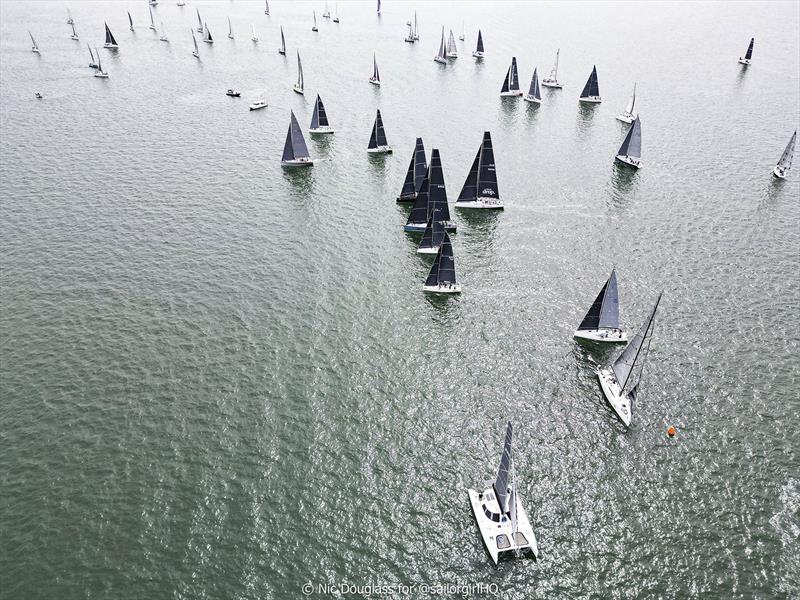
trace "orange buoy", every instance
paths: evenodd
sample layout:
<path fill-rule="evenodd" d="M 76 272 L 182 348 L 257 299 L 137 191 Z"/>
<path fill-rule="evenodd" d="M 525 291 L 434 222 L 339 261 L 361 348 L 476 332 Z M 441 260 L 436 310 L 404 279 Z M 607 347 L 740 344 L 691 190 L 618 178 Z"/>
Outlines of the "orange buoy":
<path fill-rule="evenodd" d="M 676 434 L 676 430 L 674 426 L 669 426 L 667 430 L 667 435 L 671 438 L 675 436 Z"/>

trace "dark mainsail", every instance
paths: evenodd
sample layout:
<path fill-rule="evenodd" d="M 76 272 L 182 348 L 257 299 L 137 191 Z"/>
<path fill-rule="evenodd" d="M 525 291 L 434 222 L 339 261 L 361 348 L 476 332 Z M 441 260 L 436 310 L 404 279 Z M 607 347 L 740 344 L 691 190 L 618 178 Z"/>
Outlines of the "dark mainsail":
<path fill-rule="evenodd" d="M 309 154 L 307 146 L 298 122 L 292 110 L 291 112 L 291 120 L 287 135 L 283 152 L 282 161 L 290 161 L 302 158 L 308 158 Z"/>
<path fill-rule="evenodd" d="M 615 270 L 612 269 L 611 274 L 579 326 L 577 330 L 595 330 L 604 328 L 619 329 L 619 309 L 618 286 Z"/>
<path fill-rule="evenodd" d="M 647 355 L 654 326 L 655 316 L 663 291 L 657 298 L 654 306 L 649 316 L 640 329 L 613 364 L 612 369 L 623 393 L 635 389 L 638 385 Z"/>
<path fill-rule="evenodd" d="M 456 277 L 455 266 L 452 248 L 449 235 L 445 232 L 440 246 L 430 272 L 425 283 L 425 287 L 435 287 L 444 284 L 457 284 Z"/>
<path fill-rule="evenodd" d="M 105 27 L 105 44 L 108 45 L 112 45 L 116 47 L 117 43 L 107 24 L 108 23 L 104 23 Z"/>
<path fill-rule="evenodd" d="M 499 195 L 491 135 L 488 131 L 484 133 L 482 142 L 460 194 L 456 202 L 474 202 L 479 197 L 488 197 L 499 200 Z"/>
<path fill-rule="evenodd" d="M 637 116 L 630 128 L 617 154 L 619 156 L 628 156 L 636 158 L 641 158 L 641 126 L 639 117 Z"/>
<path fill-rule="evenodd" d="M 400 194 L 397 200 L 411 200 L 415 199 L 424 179 L 427 166 L 422 138 L 417 138 L 415 149 L 410 162 L 404 183 Z"/>
<path fill-rule="evenodd" d="M 375 121 L 372 130 L 368 146 L 369 150 L 375 148 L 388 145 L 385 133 L 380 111 L 378 108 Z"/>
<path fill-rule="evenodd" d="M 754 44 L 754 38 L 751 38 L 748 48 L 745 55 L 745 59 L 750 60 L 752 57 L 753 50 Z"/>
<path fill-rule="evenodd" d="M 537 71 L 537 68 L 535 68 L 533 74 L 529 90 L 529 96 L 537 100 L 541 100 L 541 95 Z"/>
<path fill-rule="evenodd" d="M 312 116 L 311 129 L 316 129 L 322 126 L 329 126 L 329 122 L 326 113 L 321 97 L 317 94 L 314 111 Z"/>
<path fill-rule="evenodd" d="M 597 75 L 596 66 L 593 66 L 593 69 L 584 87 L 580 97 L 582 98 L 595 97 L 600 97 Z"/>
<path fill-rule="evenodd" d="M 413 205 L 406 224 L 408 226 L 415 225 L 427 222 L 429 213 L 429 198 L 430 166 L 425 172 L 421 186 Z"/>
<path fill-rule="evenodd" d="M 442 221 L 451 221 L 447 200 L 447 197 L 441 161 L 438 149 L 433 149 L 431 158 L 430 175 L 429 201 L 428 206 L 428 214 L 425 219 L 427 222 L 427 217 L 437 212 Z"/>
<path fill-rule="evenodd" d="M 419 248 L 436 248 L 440 247 L 443 241 L 445 233 L 444 224 L 438 210 L 434 210 L 428 221 L 420 243 Z"/>
<path fill-rule="evenodd" d="M 516 58 L 512 57 L 512 62 L 509 68 L 501 89 L 501 93 L 512 91 L 519 91 L 519 86 Z"/>
<path fill-rule="evenodd" d="M 478 35 L 477 41 L 476 52 L 484 53 L 484 47 L 481 30 L 479 30 Z"/>
<path fill-rule="evenodd" d="M 509 510 L 509 502 L 510 496 L 508 491 L 512 460 L 511 451 L 512 453 L 512 444 L 513 428 L 511 422 L 508 422 L 504 445 L 503 454 L 502 454 L 497 476 L 493 486 L 501 512 L 506 514 Z"/>

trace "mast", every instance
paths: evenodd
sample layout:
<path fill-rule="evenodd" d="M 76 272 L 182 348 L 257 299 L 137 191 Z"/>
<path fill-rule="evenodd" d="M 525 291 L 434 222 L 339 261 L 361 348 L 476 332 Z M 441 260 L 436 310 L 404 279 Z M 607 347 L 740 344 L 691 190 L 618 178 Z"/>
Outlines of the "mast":
<path fill-rule="evenodd" d="M 511 422 L 508 421 L 503 451 L 497 475 L 493 486 L 500 510 L 504 514 L 509 512 L 509 479 L 512 456 L 511 458 L 513 429 Z"/>
<path fill-rule="evenodd" d="M 87 47 L 89 50 L 91 59 L 90 66 L 96 66 L 95 62 L 95 58 L 91 48 L 87 42 Z"/>
<path fill-rule="evenodd" d="M 269 15 L 269 7 L 268 0 L 265 0 L 265 15 Z"/>
<path fill-rule="evenodd" d="M 596 69 L 596 66 L 593 66 L 593 69 L 584 87 L 580 97 L 582 98 L 593 97 L 600 97 L 599 88 Z"/>
<path fill-rule="evenodd" d="M 417 16 L 417 12 L 415 10 L 414 17 L 414 27 L 413 36 L 414 40 L 418 40 L 419 39 L 418 28 Z"/>
<path fill-rule="evenodd" d="M 577 330 L 619 329 L 619 308 L 618 287 L 615 269 L 612 269 L 611 274 L 600 291 Z"/>
<path fill-rule="evenodd" d="M 640 329 L 613 364 L 612 368 L 621 390 L 621 395 L 637 387 L 639 382 L 649 348 L 650 341 L 652 337 L 655 316 L 663 291 L 657 298 L 654 306 L 649 316 Z M 644 352 L 641 361 L 637 363 L 644 347 Z"/>
<path fill-rule="evenodd" d="M 104 71 L 103 72 L 100 56 L 100 54 L 97 48 L 95 48 L 95 52 L 97 59 L 97 71 L 102 74 Z"/>
<path fill-rule="evenodd" d="M 75 22 L 71 23 L 72 32 L 72 39 L 78 40 L 77 39 L 79 38 L 75 29 L 74 23 Z"/>
<path fill-rule="evenodd" d="M 149 14 L 151 23 L 150 26 L 151 29 L 155 30 L 154 19 L 151 6 L 149 4 L 148 6 Z"/>
<path fill-rule="evenodd" d="M 639 117 L 637 116 L 631 126 L 623 142 L 618 151 L 617 155 L 622 156 L 628 156 L 637 158 L 641 158 L 641 126 Z"/>
<path fill-rule="evenodd" d="M 793 134 L 777 164 L 777 166 L 786 171 L 787 171 L 791 168 L 795 146 L 797 133 L 796 130 Z"/>
<path fill-rule="evenodd" d="M 230 39 L 234 39 L 230 17 L 228 17 L 227 20 L 228 20 L 229 28 L 228 38 Z"/>
<path fill-rule="evenodd" d="M 39 51 L 38 46 L 31 32 L 29 30 L 28 32 L 32 43 L 33 49 L 35 51 Z"/>
<path fill-rule="evenodd" d="M 456 278 L 455 265 L 451 242 L 449 236 L 445 231 L 434 262 L 425 283 L 425 287 L 435 287 L 444 284 L 450 284 L 454 285 L 457 283 Z"/>

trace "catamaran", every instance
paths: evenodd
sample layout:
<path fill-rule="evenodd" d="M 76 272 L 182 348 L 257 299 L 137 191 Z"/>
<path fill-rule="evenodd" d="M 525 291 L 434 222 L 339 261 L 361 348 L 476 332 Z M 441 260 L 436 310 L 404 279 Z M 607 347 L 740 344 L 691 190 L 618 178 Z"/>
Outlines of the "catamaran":
<path fill-rule="evenodd" d="M 204 24 L 204 36 L 203 41 L 206 43 L 212 44 L 215 42 L 214 41 L 210 32 L 210 30 L 207 25 L 208 24 Z"/>
<path fill-rule="evenodd" d="M 329 10 L 328 3 L 326 0 L 325 5 L 325 9 L 321 16 L 324 18 L 330 18 L 331 15 Z"/>
<path fill-rule="evenodd" d="M 459 38 L 460 41 L 464 41 L 465 39 L 465 33 L 464 20 L 462 20 L 462 28 Z"/>
<path fill-rule="evenodd" d="M 338 1 L 335 6 L 335 13 L 333 19 L 332 18 L 333 23 L 338 23 L 340 22 L 338 14 Z"/>
<path fill-rule="evenodd" d="M 230 39 L 234 39 L 234 35 L 232 30 L 232 26 L 231 21 L 229 16 L 227 19 L 229 26 L 228 38 Z"/>
<path fill-rule="evenodd" d="M 558 70 L 559 62 L 560 49 L 557 49 L 555 61 L 554 65 L 548 77 L 542 80 L 542 86 L 560 89 L 563 87 L 562 83 L 558 81 L 557 74 Z"/>
<path fill-rule="evenodd" d="M 198 21 L 197 33 L 204 33 L 205 29 L 203 21 L 200 16 L 199 9 L 196 8 L 196 12 Z"/>
<path fill-rule="evenodd" d="M 131 32 L 134 32 L 135 31 L 134 26 L 130 12 L 127 12 L 127 13 L 129 20 L 129 28 Z"/>
<path fill-rule="evenodd" d="M 375 85 L 380 86 L 381 82 L 376 60 L 375 53 L 373 53 L 373 75 L 369 78 L 369 82 Z"/>
<path fill-rule="evenodd" d="M 67 9 L 68 17 L 67 24 L 68 24 L 72 25 L 74 21 L 73 20 L 70 9 L 68 7 Z"/>
<path fill-rule="evenodd" d="M 477 43 L 475 51 L 473 51 L 472 56 L 478 58 L 483 58 L 485 55 L 484 47 L 481 30 L 479 30 L 478 33 Z"/>
<path fill-rule="evenodd" d="M 636 84 L 635 82 L 632 95 L 628 103 L 625 108 L 624 112 L 616 117 L 617 120 L 630 124 L 635 120 L 636 116 L 635 110 L 636 94 Z"/>
<path fill-rule="evenodd" d="M 79 40 L 79 37 L 76 31 L 74 23 L 75 22 L 71 23 L 72 32 L 71 39 L 77 41 Z"/>
<path fill-rule="evenodd" d="M 161 35 L 159 39 L 163 42 L 167 42 L 169 41 L 167 36 L 163 22 L 164 21 L 160 21 L 161 29 Z"/>
<path fill-rule="evenodd" d="M 190 28 L 190 31 L 192 35 L 193 41 L 194 51 L 193 49 L 192 55 L 197 58 L 199 58 L 199 50 L 196 38 L 194 29 Z"/>
<path fill-rule="evenodd" d="M 521 96 L 522 92 L 519 87 L 518 74 L 516 58 L 512 56 L 512 62 L 505 78 L 499 95 L 505 97 L 514 96 Z"/>
<path fill-rule="evenodd" d="M 419 192 L 427 170 L 427 164 L 423 142 L 422 138 L 416 138 L 416 144 L 400 194 L 397 198 L 397 202 L 402 203 L 407 203 L 415 201 Z"/>
<path fill-rule="evenodd" d="M 457 48 L 455 40 L 452 29 L 449 31 L 449 35 L 447 45 L 446 54 L 447 58 L 457 58 L 458 56 Z"/>
<path fill-rule="evenodd" d="M 538 77 L 537 73 L 537 69 L 535 67 L 533 74 L 528 94 L 524 96 L 524 100 L 536 104 L 541 104 L 541 95 Z"/>
<path fill-rule="evenodd" d="M 655 322 L 655 316 L 662 294 L 659 294 L 651 313 L 637 333 L 612 365 L 597 369 L 596 373 L 604 396 L 624 425 L 629 426 L 632 419 L 632 413 L 637 396 L 637 390 L 649 349 Z"/>
<path fill-rule="evenodd" d="M 619 300 L 617 278 L 614 268 L 612 272 L 575 332 L 573 337 L 600 342 L 610 342 L 614 343 L 627 341 L 627 336 L 620 327 L 619 320 Z"/>
<path fill-rule="evenodd" d="M 392 153 L 392 147 L 388 145 L 380 110 L 378 108 L 369 141 L 367 152 L 370 153 Z"/>
<path fill-rule="evenodd" d="M 281 25 L 280 29 L 281 37 L 281 45 L 279 49 L 278 50 L 279 54 L 284 55 L 286 54 L 286 47 L 284 33 Z"/>
<path fill-rule="evenodd" d="M 615 157 L 615 160 L 638 169 L 641 167 L 641 128 L 640 119 L 637 115 Z"/>
<path fill-rule="evenodd" d="M 516 480 L 514 464 L 512 458 L 512 444 L 513 430 L 512 423 L 508 421 L 503 450 L 497 476 L 490 486 L 481 493 L 472 489 L 468 490 L 470 502 L 483 542 L 496 566 L 500 556 L 512 553 L 516 556 L 520 556 L 522 552 L 530 550 L 536 559 L 538 555 L 537 542 L 526 512 L 518 496 L 518 484 Z"/>
<path fill-rule="evenodd" d="M 255 42 L 259 41 L 254 24 L 251 24 L 251 41 Z"/>
<path fill-rule="evenodd" d="M 455 205 L 456 208 L 480 209 L 503 209 L 504 205 L 500 199 L 491 136 L 490 132 L 486 131 L 483 135 L 483 139 Z"/>
<path fill-rule="evenodd" d="M 780 179 L 784 179 L 791 168 L 795 146 L 797 132 L 795 131 L 792 136 L 777 164 L 773 170 L 773 175 Z"/>
<path fill-rule="evenodd" d="M 264 14 L 268 16 L 269 16 L 269 7 L 268 0 L 265 0 L 265 9 Z"/>
<path fill-rule="evenodd" d="M 741 64 L 746 65 L 750 65 L 753 51 L 754 43 L 754 38 L 751 38 L 750 42 L 744 57 L 740 57 L 738 61 Z"/>
<path fill-rule="evenodd" d="M 108 23 L 104 23 L 105 27 L 105 40 L 104 47 L 110 49 L 117 49 L 118 45 L 116 41 L 107 24 Z"/>
<path fill-rule="evenodd" d="M 282 167 L 304 167 L 313 165 L 313 160 L 310 158 L 307 146 L 298 122 L 293 112 L 294 111 L 290 111 L 291 116 L 281 162 Z"/>
<path fill-rule="evenodd" d="M 149 5 L 148 8 L 150 19 L 150 24 L 148 28 L 154 31 L 157 31 L 156 27 L 154 23 L 154 17 L 152 11 L 152 9 Z"/>
<path fill-rule="evenodd" d="M 579 101 L 586 103 L 600 103 L 601 99 L 599 91 L 598 79 L 597 77 L 596 66 L 593 66 L 593 69 L 582 91 Z"/>
<path fill-rule="evenodd" d="M 457 282 L 454 257 L 451 242 L 448 234 L 445 232 L 440 246 L 437 252 L 436 257 L 423 287 L 424 292 L 447 294 L 455 294 L 461 292 L 461 287 Z"/>
<path fill-rule="evenodd" d="M 335 130 L 329 123 L 329 122 L 325 108 L 320 96 L 317 93 L 314 109 L 310 126 L 309 133 L 314 134 L 333 134 Z"/>
<path fill-rule="evenodd" d="M 108 73 L 103 70 L 100 57 L 100 54 L 97 48 L 95 48 L 95 52 L 97 60 L 97 67 L 93 77 L 102 78 L 107 78 L 109 77 Z"/>
<path fill-rule="evenodd" d="M 314 23 L 312 27 L 312 31 L 315 32 L 319 31 L 318 30 L 316 18 L 315 11 L 313 11 L 313 19 Z"/>
<path fill-rule="evenodd" d="M 425 254 L 438 254 L 440 248 L 443 242 L 446 231 L 440 216 L 440 211 L 436 209 L 429 218 L 421 240 L 416 253 Z"/>
<path fill-rule="evenodd" d="M 297 50 L 297 57 L 298 77 L 297 82 L 293 86 L 293 90 L 297 93 L 304 95 L 304 81 L 302 65 L 301 60 L 299 54 L 299 50 Z"/>
<path fill-rule="evenodd" d="M 446 55 L 446 50 L 444 32 L 444 27 L 442 27 L 441 41 L 438 52 L 434 59 L 435 62 L 442 64 L 447 64 Z"/>

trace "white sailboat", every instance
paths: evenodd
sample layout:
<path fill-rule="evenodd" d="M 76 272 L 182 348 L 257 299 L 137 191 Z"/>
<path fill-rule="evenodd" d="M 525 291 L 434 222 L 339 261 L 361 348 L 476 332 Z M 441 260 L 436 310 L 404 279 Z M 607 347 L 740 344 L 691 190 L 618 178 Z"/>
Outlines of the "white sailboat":
<path fill-rule="evenodd" d="M 656 313 L 662 294 L 659 294 L 651 313 L 638 332 L 628 344 L 618 358 L 609 366 L 599 368 L 596 372 L 604 396 L 624 425 L 629 426 L 632 420 L 632 414 L 643 369 L 648 353 L 654 327 Z"/>
<path fill-rule="evenodd" d="M 324 18 L 330 18 L 331 15 L 329 9 L 327 0 L 326 0 L 325 5 L 325 9 L 321 16 Z"/>
<path fill-rule="evenodd" d="M 314 25 L 313 23 L 312 30 L 313 32 L 317 32 L 318 30 L 317 24 L 315 11 L 313 11 L 313 19 Z"/>
<path fill-rule="evenodd" d="M 204 23 L 200 16 L 199 9 L 196 8 L 196 11 L 198 22 L 197 32 L 202 34 L 205 30 Z"/>
<path fill-rule="evenodd" d="M 452 30 L 450 30 L 448 39 L 447 46 L 446 54 L 447 58 L 457 58 L 458 56 L 457 48 L 454 36 Z"/>
<path fill-rule="evenodd" d="M 135 31 L 133 22 L 132 17 L 129 11 L 127 13 L 129 20 L 129 28 L 131 32 L 134 32 Z"/>
<path fill-rule="evenodd" d="M 627 334 L 620 328 L 619 317 L 619 299 L 617 277 L 613 268 L 611 274 L 602 288 L 577 329 L 574 333 L 574 337 L 599 342 L 608 342 L 615 343 L 627 341 Z"/>
<path fill-rule="evenodd" d="M 251 24 L 251 41 L 255 42 L 259 41 L 254 24 Z"/>
<path fill-rule="evenodd" d="M 154 23 L 154 17 L 152 12 L 152 8 L 149 6 L 148 7 L 150 19 L 150 24 L 148 28 L 154 31 L 158 30 L 157 29 Z"/>
<path fill-rule="evenodd" d="M 541 82 L 543 86 L 553 88 L 560 89 L 563 87 L 562 83 L 558 81 L 558 72 L 560 49 L 557 49 L 555 61 L 554 65 L 551 71 L 550 75 Z"/>
<path fill-rule="evenodd" d="M 97 62 L 97 67 L 93 77 L 102 78 L 107 78 L 109 77 L 108 73 L 103 70 L 101 62 L 100 55 L 99 51 L 95 47 L 95 51 Z"/>
<path fill-rule="evenodd" d="M 494 563 L 497 564 L 500 556 L 511 554 L 518 557 L 522 552 L 530 551 L 536 559 L 539 553 L 536 539 L 527 514 L 518 495 L 518 487 L 512 455 L 513 426 L 508 421 L 502 456 L 496 478 L 482 493 L 472 489 L 468 490 L 469 499 L 483 541 Z"/>
<path fill-rule="evenodd" d="M 234 35 L 232 30 L 232 26 L 231 21 L 229 16 L 227 19 L 229 27 L 229 31 L 227 37 L 230 39 L 234 39 Z"/>
<path fill-rule="evenodd" d="M 369 80 L 370 83 L 380 87 L 381 83 L 378 67 L 376 60 L 375 53 L 373 53 L 373 73 Z"/>
<path fill-rule="evenodd" d="M 297 82 L 293 86 L 293 90 L 297 93 L 303 95 L 304 93 L 304 81 L 302 65 L 301 60 L 299 54 L 299 50 L 297 50 L 297 61 L 298 75 Z"/>
<path fill-rule="evenodd" d="M 413 28 L 410 22 L 410 20 L 407 24 L 408 30 L 407 34 L 404 39 L 404 42 L 411 43 L 415 43 L 414 35 L 413 32 Z"/>
<path fill-rule="evenodd" d="M 464 41 L 465 39 L 465 31 L 464 20 L 462 20 L 462 28 L 459 38 L 460 41 Z"/>
<path fill-rule="evenodd" d="M 160 41 L 165 42 L 169 42 L 169 40 L 167 36 L 163 22 L 164 21 L 160 21 L 161 30 Z"/>
<path fill-rule="evenodd" d="M 434 61 L 441 64 L 447 64 L 446 55 L 446 49 L 444 31 L 444 27 L 442 27 L 441 39 L 439 49 L 435 57 L 434 56 Z"/>
<path fill-rule="evenodd" d="M 282 157 L 281 162 L 281 166 L 286 167 L 307 167 L 313 165 L 313 161 L 309 155 L 308 149 L 298 122 L 292 110 L 291 112 L 290 123 L 288 130 Z"/>
<path fill-rule="evenodd" d="M 340 22 L 338 12 L 338 1 L 335 6 L 335 13 L 333 19 L 332 18 L 333 23 L 338 23 Z"/>
<path fill-rule="evenodd" d="M 615 157 L 615 160 L 623 164 L 633 167 L 637 169 L 641 168 L 641 125 L 640 118 L 637 116 L 632 124 Z"/>
<path fill-rule="evenodd" d="M 624 111 L 615 118 L 618 120 L 630 124 L 635 120 L 636 116 L 635 108 L 636 98 L 636 84 L 635 82 L 632 95 L 627 104 Z"/>
<path fill-rule="evenodd" d="M 266 98 L 263 95 L 249 105 L 249 110 L 252 111 L 259 110 L 267 107 L 268 105 Z"/>
<path fill-rule="evenodd" d="M 264 14 L 268 16 L 269 16 L 270 12 L 269 11 L 269 5 L 268 0 L 265 0 L 265 9 Z"/>
<path fill-rule="evenodd" d="M 414 17 L 414 21 L 413 36 L 415 41 L 419 41 L 419 33 L 417 16 L 417 12 L 415 10 Z"/>
<path fill-rule="evenodd" d="M 106 23 L 104 23 L 105 27 L 105 39 L 104 48 L 113 49 L 117 49 L 118 45 L 110 29 Z"/>
<path fill-rule="evenodd" d="M 40 50 L 37 43 L 32 34 L 29 30 L 28 32 L 32 43 L 32 46 L 31 51 L 34 53 L 40 54 Z"/>
<path fill-rule="evenodd" d="M 98 67 L 94 54 L 91 48 L 87 42 L 87 47 L 90 53 L 90 60 L 89 67 L 93 69 L 97 69 Z"/>
<path fill-rule="evenodd" d="M 67 8 L 68 17 L 67 24 L 68 24 L 72 25 L 74 21 L 69 8 Z"/>
<path fill-rule="evenodd" d="M 79 37 L 76 31 L 74 23 L 75 22 L 71 23 L 72 31 L 71 39 L 77 41 L 79 41 Z"/>
<path fill-rule="evenodd" d="M 773 170 L 773 175 L 780 179 L 784 179 L 791 168 L 796 141 L 797 131 L 795 131 L 792 136 L 776 166 Z"/>
<path fill-rule="evenodd" d="M 184 7 L 185 5 L 185 1 L 183 0 L 178 0 L 176 4 L 177 4 L 178 7 Z"/>
<path fill-rule="evenodd" d="M 194 48 L 192 54 L 194 57 L 199 58 L 199 50 L 196 37 L 195 32 L 193 28 L 189 28 L 192 35 L 193 41 L 193 46 Z"/>
<path fill-rule="evenodd" d="M 281 39 L 281 45 L 278 50 L 279 54 L 284 55 L 286 54 L 286 46 L 284 34 L 283 30 L 281 25 L 280 29 Z"/>

